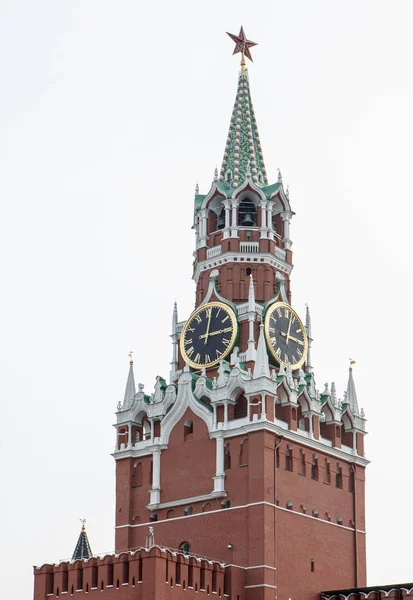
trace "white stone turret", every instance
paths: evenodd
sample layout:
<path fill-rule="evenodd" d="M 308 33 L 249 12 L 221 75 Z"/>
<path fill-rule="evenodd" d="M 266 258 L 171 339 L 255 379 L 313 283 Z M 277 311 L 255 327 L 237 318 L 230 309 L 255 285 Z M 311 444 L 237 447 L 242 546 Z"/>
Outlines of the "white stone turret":
<path fill-rule="evenodd" d="M 255 361 L 256 357 L 256 352 L 254 334 L 254 326 L 256 313 L 255 300 L 255 296 L 254 283 L 252 275 L 250 275 L 249 291 L 248 302 L 248 311 L 249 331 L 248 344 L 246 356 L 247 361 L 251 360 Z"/>
<path fill-rule="evenodd" d="M 177 329 L 178 317 L 177 304 L 175 300 L 174 305 L 172 320 L 172 332 L 171 336 L 172 342 L 172 357 L 170 375 L 170 384 L 175 380 L 178 367 L 178 340 Z"/>
<path fill-rule="evenodd" d="M 123 405 L 123 410 L 128 409 L 133 402 L 134 398 L 136 394 L 136 389 L 134 377 L 133 364 L 132 355 L 130 354 L 131 359 L 125 391 Z"/>

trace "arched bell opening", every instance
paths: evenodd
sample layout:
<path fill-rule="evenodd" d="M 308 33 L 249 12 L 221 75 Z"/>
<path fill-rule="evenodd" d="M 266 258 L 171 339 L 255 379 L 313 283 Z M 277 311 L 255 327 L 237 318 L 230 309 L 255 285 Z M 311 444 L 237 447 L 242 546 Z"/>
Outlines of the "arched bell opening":
<path fill-rule="evenodd" d="M 238 213 L 238 225 L 242 227 L 253 227 L 257 226 L 257 209 L 255 204 L 252 200 L 248 198 L 244 198 L 239 204 Z"/>

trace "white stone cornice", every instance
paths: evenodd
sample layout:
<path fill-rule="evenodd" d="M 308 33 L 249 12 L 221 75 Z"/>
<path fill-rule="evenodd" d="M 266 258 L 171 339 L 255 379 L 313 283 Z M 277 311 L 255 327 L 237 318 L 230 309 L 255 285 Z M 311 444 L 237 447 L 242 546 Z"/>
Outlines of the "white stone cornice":
<path fill-rule="evenodd" d="M 155 510 L 171 508 L 184 505 L 188 505 L 193 504 L 197 502 L 204 502 L 227 496 L 227 494 L 224 490 L 220 492 L 214 492 L 207 494 L 191 497 L 176 500 L 167 502 L 159 503 L 152 503 L 146 506 L 151 510 Z"/>
<path fill-rule="evenodd" d="M 276 256 L 276 254 L 268 253 L 227 252 L 223 253 L 216 257 L 197 262 L 193 274 L 193 280 L 197 281 L 201 272 L 208 271 L 206 270 L 217 268 L 221 265 L 233 262 L 242 263 L 247 261 L 249 265 L 253 265 L 256 262 L 262 264 L 268 264 L 274 267 L 280 271 L 288 275 L 292 272 L 293 266 L 285 261 L 285 251 L 276 247 L 276 253 L 281 256 Z"/>
<path fill-rule="evenodd" d="M 308 433 L 301 430 L 293 431 L 282 427 L 268 420 L 258 419 L 245 424 L 245 419 L 244 424 L 238 427 L 227 428 L 223 427 L 210 432 L 210 438 L 215 438 L 224 432 L 224 439 L 237 437 L 259 430 L 264 429 L 273 433 L 286 440 L 291 441 L 319 452 L 330 455 L 338 460 L 351 461 L 361 466 L 365 467 L 370 463 L 366 458 L 339 448 L 335 448 L 324 443 L 322 439 L 318 440 L 314 438 L 310 438 Z M 235 425 L 237 421 L 229 421 L 230 424 Z"/>

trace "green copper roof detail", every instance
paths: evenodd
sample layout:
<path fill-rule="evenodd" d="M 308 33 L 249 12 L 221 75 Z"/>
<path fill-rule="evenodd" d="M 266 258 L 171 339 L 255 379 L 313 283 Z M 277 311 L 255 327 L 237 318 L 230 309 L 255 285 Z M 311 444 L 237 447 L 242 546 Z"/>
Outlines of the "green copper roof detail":
<path fill-rule="evenodd" d="M 267 199 L 270 199 L 273 194 L 277 192 L 280 188 L 281 186 L 281 182 L 280 184 L 279 182 L 274 184 L 265 186 L 262 189 Z"/>
<path fill-rule="evenodd" d="M 252 103 L 247 70 L 243 68 L 239 75 L 237 92 L 231 119 L 219 180 L 235 188 L 239 187 L 245 180 L 249 170 L 254 184 L 267 187 L 268 183 L 255 115 Z"/>
<path fill-rule="evenodd" d="M 195 209 L 196 211 L 200 209 L 204 200 L 206 196 L 207 195 L 197 194 L 196 193 L 194 203 L 195 201 Z"/>

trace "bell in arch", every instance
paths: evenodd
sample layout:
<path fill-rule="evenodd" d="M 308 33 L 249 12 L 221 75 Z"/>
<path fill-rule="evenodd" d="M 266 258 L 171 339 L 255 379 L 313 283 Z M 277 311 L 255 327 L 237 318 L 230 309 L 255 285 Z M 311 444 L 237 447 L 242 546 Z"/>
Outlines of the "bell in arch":
<path fill-rule="evenodd" d="M 247 212 L 244 217 L 244 218 L 242 222 L 242 226 L 252 226 L 255 224 L 252 216 L 251 213 Z"/>
<path fill-rule="evenodd" d="M 223 229 L 225 226 L 225 210 L 221 210 L 221 212 L 218 217 L 217 225 L 217 229 Z"/>

